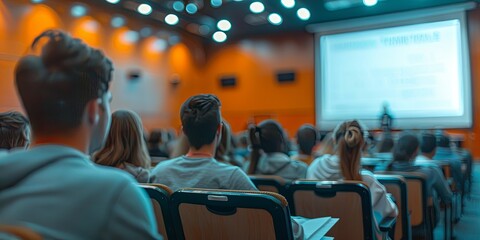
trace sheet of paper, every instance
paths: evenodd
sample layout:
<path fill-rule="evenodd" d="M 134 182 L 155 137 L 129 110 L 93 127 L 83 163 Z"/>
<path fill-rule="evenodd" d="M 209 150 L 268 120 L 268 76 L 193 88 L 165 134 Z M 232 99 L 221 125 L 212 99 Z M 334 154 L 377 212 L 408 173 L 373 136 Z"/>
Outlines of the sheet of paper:
<path fill-rule="evenodd" d="M 304 233 L 305 239 L 321 239 L 333 226 L 338 220 L 338 218 L 324 217 L 322 218 L 309 219 L 304 222 L 301 224 L 304 230 Z"/>

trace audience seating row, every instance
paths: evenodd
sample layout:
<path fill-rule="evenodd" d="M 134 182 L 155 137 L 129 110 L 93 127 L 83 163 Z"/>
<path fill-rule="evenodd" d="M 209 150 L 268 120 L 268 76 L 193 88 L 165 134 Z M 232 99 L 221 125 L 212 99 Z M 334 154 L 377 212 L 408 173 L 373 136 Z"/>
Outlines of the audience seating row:
<path fill-rule="evenodd" d="M 275 192 L 259 191 L 214 190 L 202 189 L 182 189 L 173 193 L 165 186 L 157 184 L 141 185 L 147 192 L 152 200 L 157 218 L 159 232 L 169 239 L 293 239 L 290 213 L 307 218 L 314 218 L 331 216 L 340 219 L 328 234 L 339 240 L 357 238 L 362 235 L 364 239 L 376 239 L 378 234 L 384 233 L 382 239 L 386 239 L 386 234 L 393 229 L 395 219 L 389 219 L 381 223 L 380 232 L 375 230 L 369 190 L 363 183 L 355 181 L 335 182 L 325 181 L 297 181 L 290 185 L 286 194 L 287 198 Z M 271 187 L 266 176 L 264 178 L 257 176 L 256 181 L 262 178 L 265 182 L 265 186 L 270 186 L 271 191 L 282 184 L 277 182 Z M 336 208 L 337 204 L 341 204 L 342 208 Z"/>
<path fill-rule="evenodd" d="M 419 173 L 403 172 L 377 172 L 376 177 L 386 188 L 395 200 L 399 211 L 399 215 L 391 235 L 391 239 L 412 239 L 412 237 L 423 237 L 426 239 L 433 239 L 434 218 L 433 213 L 433 200 L 427 197 L 426 188 L 426 182 L 427 176 Z M 334 203 L 329 205 L 323 200 L 316 200 L 319 194 L 305 193 L 298 195 L 292 195 L 298 188 L 323 189 L 326 195 L 326 181 L 322 185 L 315 181 L 308 187 L 304 186 L 300 187 L 303 184 L 308 184 L 309 181 L 297 181 L 290 184 L 281 180 L 276 176 L 260 176 L 250 176 L 255 185 L 261 190 L 268 191 L 272 191 L 285 194 L 291 205 L 292 214 L 308 217 L 320 217 L 325 216 L 340 217 L 340 219 L 352 219 L 354 224 L 359 225 L 360 222 L 365 222 L 363 225 L 369 228 L 367 221 L 362 220 L 361 216 L 355 217 L 352 210 L 347 208 L 351 207 L 352 203 L 359 200 L 352 192 L 348 193 L 342 198 L 341 194 L 335 198 Z M 359 231 L 353 231 L 359 227 L 347 226 L 344 220 L 337 223 L 329 234 L 336 237 L 336 239 L 348 239 L 341 234 L 353 233 L 358 234 L 365 234 L 367 230 Z M 445 239 L 450 239 L 452 235 L 452 221 L 451 206 L 445 206 L 445 213 L 444 217 L 445 229 Z M 338 189 L 345 188 L 345 186 L 340 187 L 340 182 L 331 182 L 332 186 Z M 361 192 L 361 188 L 356 188 L 349 186 L 347 190 Z M 340 229 L 349 229 L 349 231 L 337 231 Z M 349 216 L 344 216 L 346 212 Z M 367 239 L 366 234 L 363 238 Z"/>
<path fill-rule="evenodd" d="M 181 189 L 173 193 L 168 187 L 160 184 L 144 184 L 140 186 L 146 190 L 153 203 L 156 217 L 159 231 L 166 239 L 249 239 L 293 239 L 292 228 L 288 204 L 285 198 L 277 193 L 265 192 L 230 190 L 188 189 Z"/>

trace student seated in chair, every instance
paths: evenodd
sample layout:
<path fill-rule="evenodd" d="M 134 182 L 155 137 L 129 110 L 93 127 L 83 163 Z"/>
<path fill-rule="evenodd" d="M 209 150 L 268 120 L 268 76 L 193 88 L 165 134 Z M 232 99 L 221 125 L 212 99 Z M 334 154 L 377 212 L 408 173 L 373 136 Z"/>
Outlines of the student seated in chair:
<path fill-rule="evenodd" d="M 338 125 L 333 132 L 334 142 L 337 152 L 333 155 L 325 155 L 316 159 L 309 167 L 307 173 L 307 179 L 313 179 L 330 181 L 347 180 L 363 181 L 369 187 L 371 195 L 372 206 L 377 224 L 381 222 L 386 217 L 396 217 L 398 213 L 397 207 L 389 196 L 384 186 L 380 184 L 371 172 L 365 170 L 361 170 L 360 161 L 362 153 L 361 152 L 364 146 L 364 139 L 368 133 L 362 128 L 358 121 L 355 120 L 351 121 L 346 121 Z"/>
<path fill-rule="evenodd" d="M 427 181 L 427 189 L 428 196 L 433 198 L 434 202 L 436 223 L 438 223 L 439 217 L 440 217 L 438 200 L 433 197 L 438 195 L 444 203 L 451 203 L 453 195 L 449 187 L 447 182 L 438 166 L 432 165 L 416 165 L 415 160 L 415 156 L 417 155 L 419 144 L 418 138 L 414 135 L 410 134 L 403 134 L 398 141 L 393 151 L 393 161 L 387 168 L 388 171 L 413 172 L 419 172 L 428 176 Z"/>
<path fill-rule="evenodd" d="M 15 111 L 0 113 L 0 152 L 18 148 L 25 149 L 29 147 L 30 141 L 30 127 L 28 119 L 20 113 Z"/>
<path fill-rule="evenodd" d="M 463 178 L 461 168 L 461 156 L 456 153 L 452 149 L 450 145 L 450 138 L 446 135 L 442 135 L 437 137 L 437 147 L 436 152 L 433 158 L 435 160 L 440 160 L 447 161 L 451 168 L 452 176 L 458 189 L 463 189 Z"/>
<path fill-rule="evenodd" d="M 319 134 L 316 128 L 309 124 L 304 124 L 298 129 L 296 137 L 297 144 L 298 150 L 298 154 L 292 157 L 292 159 L 297 160 L 304 162 L 309 166 L 313 160 L 313 149 L 317 144 L 319 139 L 317 136 Z"/>
<path fill-rule="evenodd" d="M 216 96 L 207 94 L 192 96 L 182 105 L 180 114 L 182 125 L 182 130 L 188 141 L 190 148 L 186 154 L 175 159 L 164 161 L 157 165 L 152 171 L 156 182 L 166 185 L 175 191 L 180 188 L 192 187 L 197 188 L 223 189 L 244 190 L 257 190 L 246 174 L 238 167 L 219 162 L 213 157 L 220 142 L 222 129 L 220 107 L 220 102 Z"/>
<path fill-rule="evenodd" d="M 429 162 L 433 163 L 429 160 L 432 160 L 436 153 L 437 145 L 436 141 L 436 137 L 432 134 L 430 134 L 424 133 L 421 138 L 420 149 L 420 154 L 417 155 L 415 161 L 417 163 Z"/>
<path fill-rule="evenodd" d="M 238 167 L 219 162 L 214 157 L 218 143 L 219 144 L 222 125 L 221 122 L 220 101 L 216 96 L 208 94 L 202 94 L 191 97 L 184 102 L 181 108 L 180 114 L 182 125 L 182 130 L 189 144 L 189 149 L 186 154 L 177 158 L 162 162 L 155 167 L 152 171 L 156 182 L 166 185 L 175 191 L 181 188 L 196 188 L 219 189 L 242 190 L 249 190 L 258 191 L 247 175 Z M 303 228 L 296 222 L 292 218 L 292 228 L 295 239 L 303 239 Z"/>
<path fill-rule="evenodd" d="M 136 180 L 121 170 L 94 165 L 88 155 L 102 146 L 110 124 L 110 106 L 111 94 L 108 90 L 113 68 L 111 62 L 98 50 L 92 48 L 60 31 L 48 30 L 35 39 L 32 45 L 32 50 L 40 50 L 40 55 L 29 55 L 22 57 L 16 65 L 15 76 L 16 85 L 21 101 L 30 120 L 33 136 L 30 150 L 13 152 L 0 159 L 0 222 L 4 224 L 27 225 L 42 234 L 45 239 L 162 239 L 158 234 L 151 203 L 136 185 Z"/>
<path fill-rule="evenodd" d="M 288 149 L 287 144 L 288 144 L 286 135 L 279 123 L 273 120 L 265 120 L 256 126 L 252 125 L 249 128 L 249 133 L 252 149 L 250 160 L 247 168 L 249 174 L 274 175 L 279 176 L 289 181 L 291 181 L 306 177 L 307 164 L 301 161 L 293 160 L 287 155 Z"/>
<path fill-rule="evenodd" d="M 115 167 L 123 170 L 129 173 L 140 183 L 150 183 L 150 173 L 151 161 L 143 135 L 143 126 L 140 117 L 134 112 L 126 110 L 118 110 L 112 114 L 112 123 L 105 144 L 102 149 L 95 153 L 93 159 L 98 164 L 106 166 Z"/>

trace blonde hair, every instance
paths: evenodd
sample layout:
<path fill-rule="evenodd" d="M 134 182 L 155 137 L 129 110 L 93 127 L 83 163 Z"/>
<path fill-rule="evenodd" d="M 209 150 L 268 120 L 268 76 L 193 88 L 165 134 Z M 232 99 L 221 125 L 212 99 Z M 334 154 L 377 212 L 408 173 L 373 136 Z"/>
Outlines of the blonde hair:
<path fill-rule="evenodd" d="M 360 164 L 362 149 L 365 143 L 364 138 L 364 133 L 361 126 L 359 122 L 355 120 L 351 121 L 346 121 L 338 125 L 334 131 L 333 136 L 334 134 L 337 150 L 337 154 L 339 155 L 342 174 L 345 180 L 355 180 L 362 181 L 362 177 L 360 173 Z"/>
<path fill-rule="evenodd" d="M 125 163 L 129 163 L 137 167 L 150 168 L 151 164 L 151 160 L 145 142 L 142 123 L 140 117 L 134 112 L 127 110 L 120 110 L 112 113 L 112 124 L 104 147 L 94 155 L 94 161 L 99 164 L 109 166 L 123 168 Z"/>

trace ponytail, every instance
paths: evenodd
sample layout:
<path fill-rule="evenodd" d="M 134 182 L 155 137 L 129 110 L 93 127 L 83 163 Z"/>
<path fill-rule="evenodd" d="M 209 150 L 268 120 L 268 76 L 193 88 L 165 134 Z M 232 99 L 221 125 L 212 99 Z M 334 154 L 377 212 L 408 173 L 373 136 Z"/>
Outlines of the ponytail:
<path fill-rule="evenodd" d="M 361 127 L 359 123 L 355 120 L 350 122 L 345 122 L 340 125 L 336 128 L 334 133 L 337 146 L 337 150 L 340 160 L 340 165 L 343 176 L 345 180 L 353 180 L 362 181 L 362 178 L 360 174 L 360 162 L 362 149 L 364 145 L 364 135 Z"/>
<path fill-rule="evenodd" d="M 253 124 L 249 126 L 249 135 L 250 145 L 252 149 L 250 157 L 250 162 L 247 174 L 255 174 L 258 164 L 260 157 L 261 144 L 260 139 L 260 135 L 261 129 Z"/>

